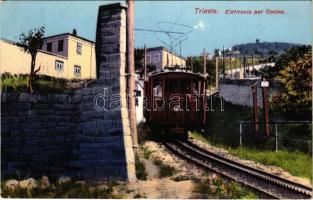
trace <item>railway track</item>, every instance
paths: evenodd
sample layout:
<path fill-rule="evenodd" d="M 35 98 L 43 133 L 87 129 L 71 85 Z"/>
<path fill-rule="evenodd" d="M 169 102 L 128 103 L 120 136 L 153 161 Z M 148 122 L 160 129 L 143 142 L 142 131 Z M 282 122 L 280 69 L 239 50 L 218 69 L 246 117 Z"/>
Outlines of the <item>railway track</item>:
<path fill-rule="evenodd" d="M 276 199 L 287 198 L 289 199 L 294 198 L 307 199 L 312 197 L 312 188 L 303 185 L 257 169 L 251 167 L 234 161 L 219 155 L 215 153 L 210 152 L 196 145 L 189 141 L 185 142 L 176 140 L 178 141 L 164 142 L 162 143 L 172 152 L 178 156 L 188 161 L 193 163 L 202 168 L 212 171 L 221 175 L 227 178 L 235 181 L 241 184 L 249 187 L 254 190 L 258 191 L 264 195 L 268 198 L 278 198 Z"/>

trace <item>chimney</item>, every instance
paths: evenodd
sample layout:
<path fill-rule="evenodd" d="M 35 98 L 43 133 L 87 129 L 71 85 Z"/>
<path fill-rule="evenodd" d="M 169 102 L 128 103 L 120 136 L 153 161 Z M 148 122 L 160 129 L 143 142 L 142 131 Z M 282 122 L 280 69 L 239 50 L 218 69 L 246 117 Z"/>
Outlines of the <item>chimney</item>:
<path fill-rule="evenodd" d="M 75 28 L 74 27 L 72 34 L 75 36 L 77 36 L 77 32 Z"/>

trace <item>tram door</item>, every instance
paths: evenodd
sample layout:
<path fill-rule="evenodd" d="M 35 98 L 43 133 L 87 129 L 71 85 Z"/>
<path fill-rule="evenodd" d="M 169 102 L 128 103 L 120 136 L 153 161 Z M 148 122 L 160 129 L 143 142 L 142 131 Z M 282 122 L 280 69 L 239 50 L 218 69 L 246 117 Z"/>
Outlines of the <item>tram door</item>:
<path fill-rule="evenodd" d="M 181 92 L 181 87 L 180 89 L 181 84 L 181 80 L 179 79 L 175 79 L 171 78 L 165 80 L 165 95 L 167 102 L 166 110 L 168 121 L 172 123 L 179 124 L 183 124 L 185 123 L 184 112 L 185 108 L 184 107 L 184 100 L 183 95 Z"/>

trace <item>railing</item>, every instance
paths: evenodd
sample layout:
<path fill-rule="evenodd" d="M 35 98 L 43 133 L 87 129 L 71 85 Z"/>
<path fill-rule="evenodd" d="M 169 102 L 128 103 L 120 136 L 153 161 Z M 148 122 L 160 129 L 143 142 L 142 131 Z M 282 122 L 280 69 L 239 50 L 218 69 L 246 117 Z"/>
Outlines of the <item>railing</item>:
<path fill-rule="evenodd" d="M 297 150 L 303 151 L 307 153 L 312 153 L 312 121 L 270 121 L 267 123 L 271 125 L 271 130 L 269 135 L 265 135 L 264 130 L 265 122 L 259 121 L 260 122 L 248 121 L 238 121 L 239 125 L 239 144 L 241 149 L 243 145 L 244 134 L 251 138 L 246 138 L 246 140 L 251 142 L 251 144 L 247 141 L 247 145 L 254 145 L 258 142 L 262 145 L 262 141 L 264 146 L 269 145 L 269 140 L 274 139 L 275 141 L 275 151 L 277 152 L 279 149 L 279 140 L 285 141 L 285 145 L 289 145 L 290 146 L 285 148 L 289 149 L 293 148 Z M 250 127 L 248 127 L 248 131 L 244 131 L 244 125 L 253 125 Z M 260 129 L 257 131 L 255 127 L 256 123 Z M 307 145 L 298 145 L 298 143 L 304 143 Z M 302 125 L 300 126 L 295 126 L 293 125 Z M 296 137 L 295 135 L 299 136 L 303 137 Z M 279 130 L 279 125 L 281 127 Z M 283 125 L 287 127 L 283 127 Z M 297 132 L 300 131 L 301 133 Z M 298 133 L 296 134 L 294 132 Z M 289 147 L 292 146 L 292 148 Z"/>

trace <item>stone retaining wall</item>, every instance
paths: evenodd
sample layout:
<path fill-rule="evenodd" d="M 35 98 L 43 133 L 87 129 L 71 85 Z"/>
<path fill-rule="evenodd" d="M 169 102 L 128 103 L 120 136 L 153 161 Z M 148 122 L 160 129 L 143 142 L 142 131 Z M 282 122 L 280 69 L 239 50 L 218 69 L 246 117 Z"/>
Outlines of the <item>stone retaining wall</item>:
<path fill-rule="evenodd" d="M 75 133 L 74 130 L 79 119 L 79 106 L 81 99 L 81 95 L 61 94 L 37 95 L 10 93 L 1 93 L 1 158 L 2 176 L 13 174 L 17 172 L 23 174 L 23 170 L 32 174 L 49 172 L 53 174 L 60 172 L 72 172 L 69 161 L 73 159 L 73 153 Z"/>
<path fill-rule="evenodd" d="M 253 107 L 253 99 L 251 85 L 253 85 L 257 80 L 253 80 L 243 79 L 239 80 L 231 79 L 221 79 L 219 83 L 219 95 L 223 97 L 224 100 L 230 102 L 234 104 L 246 106 Z M 280 87 L 280 83 L 277 81 L 270 81 L 270 97 L 272 96 L 279 91 Z M 263 106 L 262 94 L 262 90 L 259 83 L 257 86 L 257 97 L 258 105 L 261 109 Z"/>

